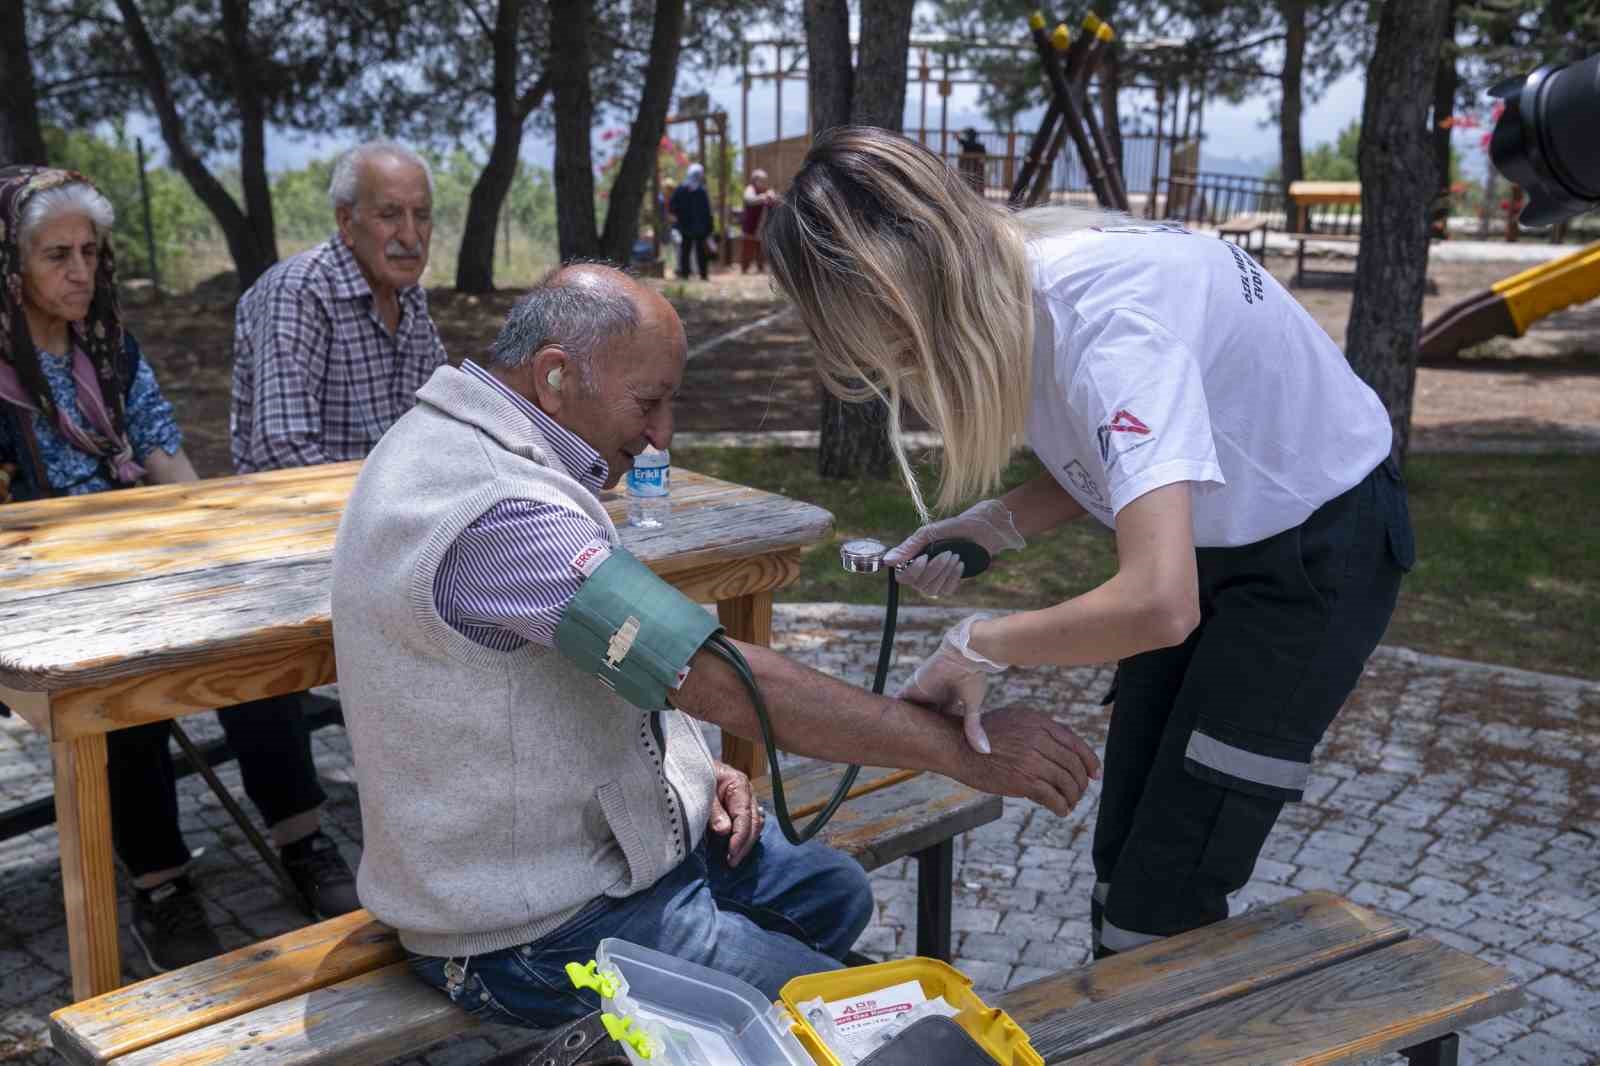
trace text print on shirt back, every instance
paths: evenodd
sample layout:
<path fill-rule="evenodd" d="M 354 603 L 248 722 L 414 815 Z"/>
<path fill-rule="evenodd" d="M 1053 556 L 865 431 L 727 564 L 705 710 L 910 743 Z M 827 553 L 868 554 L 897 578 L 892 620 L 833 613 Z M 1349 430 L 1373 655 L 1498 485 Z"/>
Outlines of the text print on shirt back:
<path fill-rule="evenodd" d="M 1253 258 L 1244 253 L 1239 246 L 1230 241 L 1223 241 L 1231 253 L 1240 274 L 1241 288 L 1244 302 L 1251 305 L 1264 300 L 1265 293 L 1263 280 Z"/>
<path fill-rule="evenodd" d="M 1124 234 L 1176 234 L 1187 235 L 1193 233 L 1177 222 L 1129 222 L 1110 225 L 1090 227 L 1097 232 Z"/>

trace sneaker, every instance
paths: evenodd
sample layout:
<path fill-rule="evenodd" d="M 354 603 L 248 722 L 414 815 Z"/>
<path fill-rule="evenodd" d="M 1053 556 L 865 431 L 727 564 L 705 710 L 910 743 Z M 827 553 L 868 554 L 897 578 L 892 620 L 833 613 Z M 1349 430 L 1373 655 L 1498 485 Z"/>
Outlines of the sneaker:
<path fill-rule="evenodd" d="M 359 909 L 361 905 L 356 892 L 355 877 L 331 839 L 319 830 L 305 838 L 280 849 L 280 856 L 291 879 L 309 901 L 318 917 L 327 919 Z"/>
<path fill-rule="evenodd" d="M 131 934 L 155 972 L 166 972 L 221 954 L 224 949 L 205 914 L 202 904 L 187 875 L 182 875 L 149 890 L 135 888 L 132 906 Z"/>

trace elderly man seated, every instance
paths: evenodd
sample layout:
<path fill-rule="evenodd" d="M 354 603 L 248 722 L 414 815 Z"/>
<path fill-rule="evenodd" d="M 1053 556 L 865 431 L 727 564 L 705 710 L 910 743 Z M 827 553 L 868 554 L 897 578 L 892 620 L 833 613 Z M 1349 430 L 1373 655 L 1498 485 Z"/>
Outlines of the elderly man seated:
<path fill-rule="evenodd" d="M 872 914 L 868 880 L 852 859 L 819 844 L 794 846 L 763 820 L 746 777 L 712 758 L 691 715 L 749 738 L 759 736 L 756 716 L 733 668 L 702 646 L 716 621 L 631 560 L 596 494 L 617 482 L 646 444 L 667 447 L 687 350 L 681 325 L 667 301 L 617 270 L 584 264 L 555 271 L 516 306 L 492 348 L 489 367 L 440 368 L 365 463 L 343 516 L 333 560 L 333 625 L 346 717 L 353 744 L 365 838 L 357 889 L 366 908 L 398 931 L 416 973 L 468 1009 L 493 1020 L 543 1028 L 573 1020 L 598 1006 L 593 994 L 572 989 L 563 965 L 592 958 L 601 938 L 617 936 L 738 976 L 771 997 L 794 975 L 836 968 Z M 1082 741 L 1047 716 L 1018 709 L 995 711 L 985 719 L 992 754 L 974 753 L 953 717 L 876 695 L 801 667 L 766 648 L 739 645 L 765 694 L 779 746 L 809 756 L 937 771 L 993 793 L 1029 797 L 1061 814 L 1072 808 L 1099 764 Z M 631 575 L 625 613 L 640 615 L 614 632 L 582 628 L 610 586 L 609 567 Z M 641 696 L 607 666 L 652 643 L 659 697 Z"/>

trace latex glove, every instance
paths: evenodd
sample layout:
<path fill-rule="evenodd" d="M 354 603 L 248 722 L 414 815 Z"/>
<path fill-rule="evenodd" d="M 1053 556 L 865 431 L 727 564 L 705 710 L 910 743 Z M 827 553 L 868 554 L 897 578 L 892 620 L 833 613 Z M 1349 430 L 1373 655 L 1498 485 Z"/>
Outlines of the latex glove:
<path fill-rule="evenodd" d="M 975 505 L 959 515 L 926 525 L 883 556 L 883 564 L 894 566 L 907 562 L 896 573 L 896 581 L 932 598 L 949 594 L 955 590 L 962 576 L 963 565 L 954 553 L 945 552 L 934 558 L 918 556 L 932 542 L 947 539 L 962 539 L 977 543 L 993 555 L 1003 550 L 1023 548 L 1026 542 L 1017 531 L 1010 510 L 1000 500 L 986 500 Z"/>
<path fill-rule="evenodd" d="M 918 665 L 911 678 L 896 694 L 898 698 L 963 717 L 963 729 L 970 746 L 980 754 L 990 754 L 991 745 L 981 723 L 988 675 L 1002 673 L 1009 665 L 990 660 L 972 650 L 969 645 L 971 626 L 990 616 L 982 613 L 970 616 L 945 633 L 936 652 Z"/>

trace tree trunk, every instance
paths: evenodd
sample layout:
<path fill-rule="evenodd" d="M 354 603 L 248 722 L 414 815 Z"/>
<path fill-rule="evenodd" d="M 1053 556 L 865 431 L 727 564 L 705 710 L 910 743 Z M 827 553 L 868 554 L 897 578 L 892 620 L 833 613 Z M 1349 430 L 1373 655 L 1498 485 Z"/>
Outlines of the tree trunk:
<path fill-rule="evenodd" d="M 47 164 L 47 155 L 38 114 L 36 90 L 26 35 L 26 13 L 23 0 L 0 0 L 0 93 L 6 102 L 0 108 L 0 165 L 16 163 Z"/>
<path fill-rule="evenodd" d="M 1451 211 L 1451 126 L 1446 123 L 1452 117 L 1459 83 L 1454 38 L 1458 0 L 1447 0 L 1443 17 L 1443 45 L 1434 81 L 1432 115 L 1432 149 L 1439 175 L 1437 196 L 1432 211 L 1431 228 L 1440 237 L 1448 237 L 1448 224 Z"/>
<path fill-rule="evenodd" d="M 251 221 L 189 145 L 156 48 L 135 0 L 116 0 L 128 38 L 139 65 L 141 81 L 157 116 L 163 140 L 173 164 L 215 219 L 222 230 L 237 272 L 240 292 L 249 287 L 276 259 L 258 244 Z"/>
<path fill-rule="evenodd" d="M 265 131 L 265 106 L 254 73 L 254 54 L 248 34 L 249 21 L 248 0 L 223 0 L 221 7 L 221 24 L 230 54 L 233 87 L 240 118 L 240 174 L 245 203 L 245 212 L 255 244 L 268 266 L 278 260 L 270 183 L 266 166 Z"/>
<path fill-rule="evenodd" d="M 1290 184 L 1305 177 L 1301 131 L 1303 108 L 1303 71 L 1306 42 L 1306 0 L 1278 0 L 1278 7 L 1285 26 L 1285 57 L 1280 79 L 1281 96 L 1280 111 L 1280 167 L 1286 196 Z"/>
<path fill-rule="evenodd" d="M 519 67 L 517 41 L 524 0 L 499 0 L 492 43 L 494 62 L 493 78 L 494 124 L 493 140 L 487 160 L 471 190 L 458 253 L 455 287 L 461 293 L 488 293 L 494 289 L 494 258 L 500 212 L 515 176 L 525 115 L 519 113 L 516 90 Z"/>
<path fill-rule="evenodd" d="M 1378 394 L 1389 411 L 1395 434 L 1395 454 L 1403 461 L 1408 448 L 1428 250 L 1428 208 L 1439 181 L 1427 118 L 1449 0 L 1409 0 L 1384 4 L 1366 86 L 1358 160 L 1362 191 L 1362 230 L 1353 301 L 1347 332 L 1347 354 L 1354 369 Z"/>
<path fill-rule="evenodd" d="M 685 0 L 657 0 L 643 89 L 624 155 L 611 191 L 601 243 L 603 254 L 620 263 L 629 263 L 647 190 L 651 185 L 675 83 L 685 20 Z M 716 161 L 719 173 L 723 162 Z"/>
<path fill-rule="evenodd" d="M 597 258 L 600 253 L 599 232 L 595 215 L 595 194 L 591 139 L 593 101 L 590 80 L 591 51 L 590 44 L 594 12 L 592 0 L 550 0 L 550 54 L 547 62 L 556 120 L 554 166 L 559 256 L 564 261 L 577 257 Z"/>
<path fill-rule="evenodd" d="M 835 126 L 848 124 L 851 119 L 854 76 L 846 0 L 805 0 L 804 17 L 807 41 L 808 90 L 813 130 L 818 133 Z"/>
<path fill-rule="evenodd" d="M 807 0 L 808 69 L 814 126 L 818 131 L 847 121 L 901 131 L 903 124 L 907 61 L 913 0 L 862 0 L 859 65 L 852 71 L 848 29 L 848 10 L 843 0 Z M 893 463 L 887 432 L 887 410 L 881 400 L 848 405 L 824 390 L 820 408 L 818 470 L 821 477 L 839 479 L 888 478 Z"/>
<path fill-rule="evenodd" d="M 903 130 L 905 100 L 907 85 L 907 64 L 913 5 L 913 0 L 862 0 L 859 50 L 850 109 L 851 119 L 854 124 L 875 126 L 899 132 Z"/>

